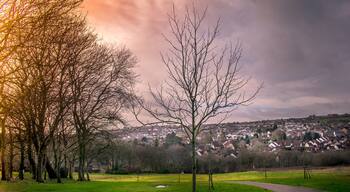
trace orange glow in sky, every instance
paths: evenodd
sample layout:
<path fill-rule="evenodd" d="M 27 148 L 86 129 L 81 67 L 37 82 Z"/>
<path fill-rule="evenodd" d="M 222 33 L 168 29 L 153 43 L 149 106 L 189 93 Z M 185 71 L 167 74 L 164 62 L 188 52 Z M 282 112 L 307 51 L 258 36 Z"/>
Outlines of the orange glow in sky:
<path fill-rule="evenodd" d="M 210 23 L 220 17 L 222 22 L 220 36 L 217 41 L 221 46 L 227 42 L 239 40 L 243 46 L 243 57 L 241 61 L 247 74 L 253 77 L 253 87 L 255 87 L 254 82 L 264 82 L 264 88 L 252 106 L 246 107 L 234 114 L 233 120 L 253 120 L 286 117 L 307 116 L 311 114 L 345 113 L 350 107 L 350 93 L 343 88 L 348 87 L 350 66 L 348 63 L 349 57 L 350 42 L 348 36 L 350 29 L 348 23 L 349 19 L 350 5 L 349 1 L 334 3 L 330 1 L 288 1 L 268 0 L 264 1 L 246 0 L 195 0 L 197 6 L 208 7 L 207 17 Z M 165 52 L 167 47 L 162 34 L 167 34 L 169 30 L 167 22 L 167 13 L 171 11 L 173 0 L 85 0 L 82 7 L 91 25 L 105 42 L 125 46 L 130 49 L 138 58 L 136 72 L 139 76 L 137 90 L 146 91 L 149 83 L 154 87 L 159 86 L 166 77 L 165 68 L 161 61 L 160 52 Z M 190 1 L 186 0 L 175 0 L 174 2 L 180 13 Z"/>

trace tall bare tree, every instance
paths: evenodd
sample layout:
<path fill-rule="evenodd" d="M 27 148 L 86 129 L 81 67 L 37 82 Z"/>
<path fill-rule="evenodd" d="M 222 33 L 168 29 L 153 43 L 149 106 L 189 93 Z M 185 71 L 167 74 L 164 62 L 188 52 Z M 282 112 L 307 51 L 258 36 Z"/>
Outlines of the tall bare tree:
<path fill-rule="evenodd" d="M 164 83 L 160 89 L 150 89 L 152 101 L 149 105 L 140 100 L 141 109 L 134 111 L 138 119 L 142 122 L 144 122 L 138 118 L 143 109 L 153 118 L 153 123 L 170 124 L 177 125 L 183 128 L 192 145 L 192 191 L 196 192 L 196 174 L 197 170 L 196 149 L 196 138 L 204 129 L 203 125 L 211 121 L 221 122 L 233 111 L 237 109 L 237 107 L 249 104 L 256 96 L 261 87 L 259 87 L 250 94 L 246 94 L 245 88 L 249 81 L 249 78 L 245 78 L 241 73 L 239 63 L 242 51 L 240 44 L 235 45 L 229 44 L 221 49 L 218 48 L 216 42 L 219 32 L 220 21 L 218 20 L 213 27 L 205 28 L 205 20 L 207 9 L 200 11 L 194 5 L 187 8 L 183 19 L 179 18 L 174 6 L 172 12 L 168 16 L 171 32 L 171 36 L 164 36 L 169 46 L 168 52 L 162 54 L 162 60 L 166 67 L 168 74 L 168 80 Z"/>
<path fill-rule="evenodd" d="M 69 160 L 69 166 L 72 173 L 75 157 L 66 157 L 79 150 L 79 176 L 79 180 L 84 180 L 84 173 L 87 168 L 85 144 L 94 139 L 98 132 L 105 128 L 112 122 L 123 122 L 121 113 L 126 105 L 126 100 L 132 97 L 132 88 L 135 78 L 132 69 L 136 61 L 132 53 L 124 48 L 119 49 L 101 44 L 92 30 L 87 26 L 85 18 L 77 10 L 83 0 L 0 0 L 0 111 L 2 176 L 6 180 L 6 157 L 12 157 L 14 146 L 14 138 L 18 138 L 20 150 L 20 177 L 23 178 L 25 152 L 28 159 L 33 177 L 39 182 L 43 182 L 43 173 L 46 168 L 50 178 L 57 177 L 57 182 L 61 182 L 60 175 L 63 160 L 66 168 Z M 9 151 L 5 148 L 6 143 L 10 143 Z M 53 159 L 55 167 L 50 167 Z M 8 168 L 12 168 L 12 161 Z"/>
<path fill-rule="evenodd" d="M 73 117 L 73 122 L 78 141 L 79 157 L 79 165 L 78 180 L 82 181 L 86 180 L 85 175 L 87 173 L 87 154 L 86 145 L 94 139 L 94 135 L 102 128 L 106 128 L 109 123 L 118 122 L 123 122 L 121 114 L 122 110 L 126 107 L 126 101 L 132 97 L 132 90 L 135 76 L 132 69 L 136 61 L 132 53 L 126 49 L 119 49 L 111 48 L 104 45 L 96 44 L 85 52 L 80 61 L 70 68 L 70 80 L 72 83 L 70 86 L 73 98 L 73 103 L 71 113 Z"/>
<path fill-rule="evenodd" d="M 11 33 L 10 32 L 13 26 L 16 21 L 16 13 L 13 8 L 15 5 L 15 1 L 6 0 L 8 1 L 0 1 L 0 6 L 1 10 L 0 17 L 0 117 L 1 137 L 1 141 L 0 145 L 1 149 L 1 171 L 2 175 L 1 180 L 6 180 L 6 166 L 5 159 L 6 133 L 5 124 L 7 115 L 4 108 L 5 88 L 7 81 L 7 77 L 10 71 L 11 66 L 7 63 L 8 59 L 8 55 L 12 54 L 13 49 L 13 45 L 11 43 L 11 36 L 10 38 Z"/>
<path fill-rule="evenodd" d="M 15 63 L 19 63 L 20 68 L 12 75 L 15 82 L 12 87 L 18 94 L 13 94 L 21 99 L 15 98 L 12 100 L 20 104 L 13 104 L 18 107 L 18 119 L 22 119 L 28 141 L 27 148 L 29 161 L 32 166 L 33 175 L 38 182 L 43 182 L 42 174 L 44 169 L 51 170 L 48 175 L 56 177 L 53 169 L 48 166 L 47 153 L 47 149 L 53 140 L 72 100 L 69 87 L 68 74 L 68 67 L 75 63 L 80 54 L 86 47 L 85 43 L 91 36 L 87 29 L 84 18 L 79 16 L 75 11 L 81 2 L 80 0 L 67 0 L 63 1 L 35 1 L 33 12 L 28 17 L 24 26 L 14 31 L 16 39 L 20 42 L 23 37 L 31 36 L 25 41 L 21 42 L 21 46 L 17 47 L 15 52 L 10 58 Z M 32 155 L 32 146 L 34 147 L 35 155 Z"/>

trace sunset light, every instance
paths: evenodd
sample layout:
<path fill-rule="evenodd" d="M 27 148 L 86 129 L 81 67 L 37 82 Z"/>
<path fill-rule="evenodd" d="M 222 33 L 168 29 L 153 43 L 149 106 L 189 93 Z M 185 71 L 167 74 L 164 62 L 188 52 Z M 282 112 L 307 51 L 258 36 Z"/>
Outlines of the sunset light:
<path fill-rule="evenodd" d="M 350 192 L 350 93 L 349 89 L 350 55 L 350 0 L 158 0 L 0 0 L 0 192 L 34 192 L 41 191 L 64 192 L 149 192 L 153 191 L 176 192 L 322 192 Z"/>

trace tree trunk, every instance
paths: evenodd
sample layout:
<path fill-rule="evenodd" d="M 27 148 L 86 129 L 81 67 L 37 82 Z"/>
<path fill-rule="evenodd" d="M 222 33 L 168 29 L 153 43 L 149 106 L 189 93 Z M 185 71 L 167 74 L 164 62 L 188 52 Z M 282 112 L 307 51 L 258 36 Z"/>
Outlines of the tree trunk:
<path fill-rule="evenodd" d="M 84 169 L 85 165 L 85 146 L 82 140 L 84 139 L 80 138 L 79 145 L 79 164 L 78 177 L 78 181 L 85 181 L 85 167 Z"/>
<path fill-rule="evenodd" d="M 54 154 L 54 161 L 56 170 L 57 182 L 58 183 L 62 183 L 60 175 L 60 158 L 58 146 L 56 148 L 56 143 L 55 138 L 53 138 L 52 147 Z M 59 137 L 56 138 L 59 139 Z"/>
<path fill-rule="evenodd" d="M 36 175 L 37 177 L 36 173 L 37 175 L 36 170 L 37 170 L 35 160 L 34 161 L 32 151 L 31 144 L 32 143 L 28 144 L 27 152 L 28 154 L 28 159 L 30 163 L 32 176 L 32 179 L 36 180 Z"/>
<path fill-rule="evenodd" d="M 2 176 L 1 179 L 3 181 L 7 180 L 6 175 L 6 168 L 5 153 L 6 143 L 5 139 L 6 137 L 5 133 L 6 135 L 5 128 L 5 117 L 3 119 L 2 118 L 0 123 L 1 129 L 1 172 Z"/>
<path fill-rule="evenodd" d="M 193 133 L 192 136 L 192 192 L 196 192 L 196 175 L 197 169 L 196 152 L 196 144 L 195 133 Z"/>
<path fill-rule="evenodd" d="M 25 150 L 24 146 L 24 142 L 22 136 L 22 132 L 20 128 L 19 132 L 18 137 L 20 144 L 20 159 L 19 170 L 19 174 L 18 176 L 20 180 L 23 180 L 24 178 L 24 157 L 25 159 L 24 154 Z"/>
<path fill-rule="evenodd" d="M 12 180 L 13 174 L 13 169 L 14 153 L 14 144 L 13 133 L 11 129 L 9 129 L 9 140 L 10 144 L 9 153 L 9 160 L 8 165 L 9 163 L 8 178 L 6 179 L 11 180 Z"/>
<path fill-rule="evenodd" d="M 67 178 L 66 179 L 68 178 L 68 159 L 66 153 L 64 153 L 64 158 L 63 156 L 64 162 L 64 167 L 63 165 L 65 172 L 64 177 L 63 175 L 59 175 L 63 178 Z"/>
<path fill-rule="evenodd" d="M 57 183 L 62 183 L 60 173 L 60 165 L 59 164 L 61 163 L 57 163 L 57 165 L 55 166 L 57 166 L 56 170 L 57 174 Z"/>
<path fill-rule="evenodd" d="M 45 160 L 45 168 L 48 174 L 50 180 L 51 179 L 55 179 L 57 178 L 57 174 L 55 170 L 50 163 L 49 159 L 46 157 Z"/>
<path fill-rule="evenodd" d="M 209 151 L 208 160 L 209 160 L 208 165 L 208 180 L 209 184 L 208 188 L 209 186 L 209 191 L 213 191 L 214 189 L 214 187 L 212 175 L 213 173 L 212 174 L 211 161 L 211 155 Z"/>
<path fill-rule="evenodd" d="M 39 150 L 38 154 L 37 155 L 37 163 L 36 176 L 36 180 L 38 183 L 42 183 L 44 182 L 42 172 L 43 174 L 44 158 L 44 154 L 42 150 Z"/>
<path fill-rule="evenodd" d="M 90 182 L 89 168 L 90 163 L 87 159 L 87 162 L 85 168 L 85 172 L 87 177 L 86 177 L 88 182 L 89 180 Z"/>
<path fill-rule="evenodd" d="M 88 167 L 86 171 L 87 181 L 90 181 L 90 178 L 88 169 Z"/>
<path fill-rule="evenodd" d="M 31 169 L 32 179 L 36 180 L 37 176 L 36 173 L 37 175 L 37 169 L 36 165 L 37 166 L 33 156 L 32 146 L 33 140 L 32 142 L 32 137 L 31 126 L 27 126 L 27 154 Z"/>
<path fill-rule="evenodd" d="M 69 161 L 69 179 L 73 179 L 73 175 L 74 163 L 74 157 L 72 161 Z"/>

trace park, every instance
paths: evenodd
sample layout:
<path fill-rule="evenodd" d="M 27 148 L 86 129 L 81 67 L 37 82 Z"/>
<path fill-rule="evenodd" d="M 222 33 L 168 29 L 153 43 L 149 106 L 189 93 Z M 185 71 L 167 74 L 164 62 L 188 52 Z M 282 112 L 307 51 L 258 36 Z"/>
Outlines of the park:
<path fill-rule="evenodd" d="M 343 1 L 311 0 L 307 1 L 249 0 L 24 0 L 0 0 L 0 192 L 72 191 L 107 192 L 189 191 L 196 192 L 264 191 L 285 192 L 341 192 L 350 191 L 350 93 L 348 87 L 350 66 L 349 15 L 350 3 Z"/>

